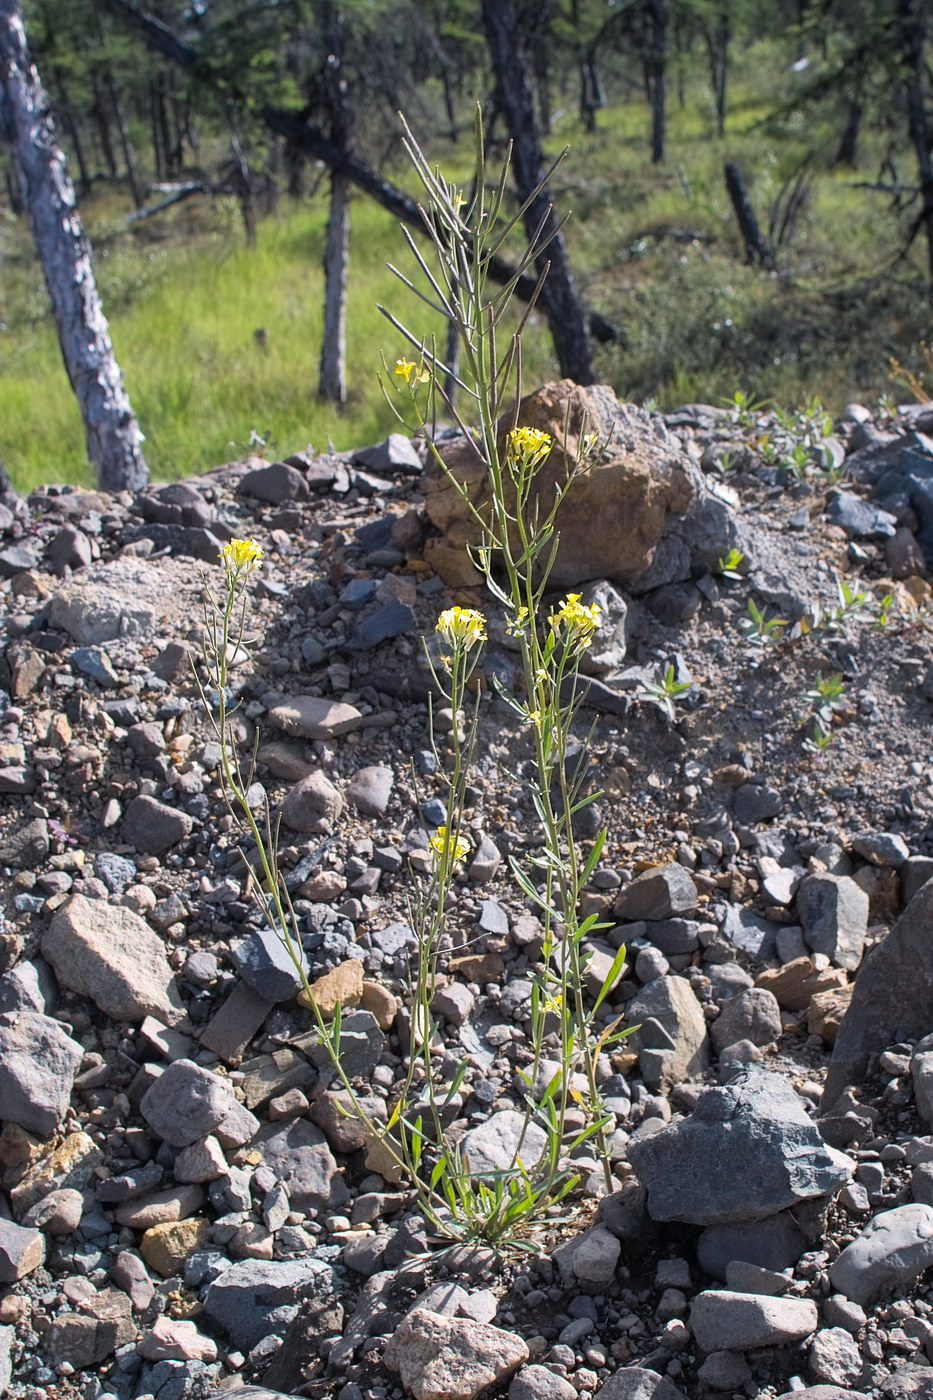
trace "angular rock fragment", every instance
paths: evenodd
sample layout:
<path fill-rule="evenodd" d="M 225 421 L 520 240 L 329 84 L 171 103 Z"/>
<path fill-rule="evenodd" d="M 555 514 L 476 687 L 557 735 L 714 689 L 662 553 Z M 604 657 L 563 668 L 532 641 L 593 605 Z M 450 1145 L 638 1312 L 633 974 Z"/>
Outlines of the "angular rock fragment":
<path fill-rule="evenodd" d="M 162 941 L 143 919 L 128 909 L 75 894 L 57 910 L 41 940 L 42 954 L 51 963 L 62 986 L 91 999 L 103 1012 L 117 1020 L 140 1021 L 148 1014 L 171 1026 L 180 1021 L 184 1011 Z"/>
<path fill-rule="evenodd" d="M 666 1088 L 701 1074 L 709 1065 L 707 1023 L 701 1006 L 689 982 L 678 976 L 664 976 L 647 983 L 626 1006 L 626 1022 L 639 1028 L 627 1040 L 626 1047 L 639 1053 L 639 1067 L 646 1084 L 653 1090 Z"/>
<path fill-rule="evenodd" d="M 827 874 L 806 876 L 797 890 L 797 910 L 807 944 L 814 952 L 826 954 L 836 966 L 849 970 L 855 970 L 861 962 L 869 912 L 869 900 L 867 894 L 850 877 Z"/>
<path fill-rule="evenodd" d="M 690 1118 L 630 1144 L 629 1155 L 638 1177 L 648 1190 L 648 1210 L 654 1220 L 678 1220 L 701 1225 L 725 1225 L 763 1218 L 802 1201 L 835 1193 L 845 1185 L 849 1175 L 832 1157 L 794 1090 L 780 1075 L 752 1066 L 725 1086 L 705 1090 Z M 718 1164 L 715 1173 L 708 1170 L 711 1162 Z"/>
<path fill-rule="evenodd" d="M 447 1317 L 423 1308 L 416 1308 L 406 1316 L 394 1333 L 384 1355 L 384 1365 L 399 1372 L 403 1384 L 416 1400 L 473 1400 L 489 1387 L 504 1380 L 529 1358 L 528 1348 L 522 1339 L 513 1333 L 467 1319 Z"/>
<path fill-rule="evenodd" d="M 60 1124 L 68 1108 L 74 1079 L 84 1053 L 82 1047 L 68 1036 L 60 1022 L 37 1012 L 25 1010 L 0 1014 L 0 1119 L 15 1124 L 41 1137 L 49 1137 Z"/>
<path fill-rule="evenodd" d="M 214 1132 L 230 1114 L 240 1107 L 229 1084 L 213 1073 L 189 1060 L 181 1059 L 168 1066 L 145 1093 L 140 1104 L 140 1110 L 149 1125 L 157 1135 L 175 1147 L 184 1148 Z"/>

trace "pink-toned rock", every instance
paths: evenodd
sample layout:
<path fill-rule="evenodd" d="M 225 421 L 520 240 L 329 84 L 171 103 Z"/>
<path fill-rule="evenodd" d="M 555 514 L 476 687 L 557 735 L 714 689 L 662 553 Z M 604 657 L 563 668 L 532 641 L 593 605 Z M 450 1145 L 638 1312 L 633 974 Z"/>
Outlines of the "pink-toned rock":
<path fill-rule="evenodd" d="M 360 1004 L 364 978 L 363 964 L 357 959 L 350 958 L 339 964 L 329 972 L 316 979 L 310 987 L 314 1002 L 323 1016 L 328 1017 L 333 1015 L 338 1005 L 349 1009 Z M 300 992 L 297 1000 L 304 1005 L 310 1005 L 305 993 Z"/>
<path fill-rule="evenodd" d="M 404 1386 L 418 1400 L 473 1400 L 489 1387 L 506 1379 L 528 1360 L 529 1352 L 523 1340 L 514 1334 L 492 1326 L 467 1319 L 447 1317 L 426 1309 L 416 1308 L 406 1316 L 393 1335 L 384 1355 L 384 1365 L 398 1372 Z"/>
<path fill-rule="evenodd" d="M 194 1323 L 188 1320 L 172 1318 L 164 1315 L 159 1317 L 137 1345 L 137 1351 L 144 1359 L 155 1362 L 165 1360 L 214 1362 L 217 1357 L 217 1345 L 212 1339 L 199 1332 Z"/>

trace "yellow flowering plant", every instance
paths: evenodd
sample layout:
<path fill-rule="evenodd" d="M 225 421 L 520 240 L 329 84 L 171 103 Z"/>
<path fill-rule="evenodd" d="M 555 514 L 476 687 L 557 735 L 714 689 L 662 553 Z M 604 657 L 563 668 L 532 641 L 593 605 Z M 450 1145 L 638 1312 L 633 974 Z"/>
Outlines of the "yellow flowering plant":
<path fill-rule="evenodd" d="M 468 202 L 430 166 L 406 125 L 405 146 L 423 186 L 433 255 L 431 261 L 403 229 L 426 287 L 397 272 L 404 285 L 450 323 L 460 354 L 443 361 L 434 347 L 385 308 L 381 308 L 430 373 L 426 394 L 419 395 L 411 373 L 400 374 L 408 416 L 401 419 L 424 434 L 429 449 L 481 529 L 481 543 L 470 552 L 521 656 L 522 694 L 499 693 L 525 723 L 536 775 L 528 785 L 543 837 L 541 853 L 511 864 L 519 889 L 540 911 L 544 929 L 542 961 L 533 985 L 528 1067 L 518 1072 L 526 1090 L 525 1124 L 512 1164 L 489 1180 L 476 1178 L 445 1138 L 441 1114 L 434 1112 L 430 1131 L 421 1119 L 419 1150 L 448 1209 L 447 1229 L 496 1244 L 526 1236 L 575 1185 L 571 1155 L 592 1143 L 603 1163 L 607 1191 L 613 1187 L 606 1136 L 612 1121 L 600 1099 L 596 1061 L 624 1035 L 620 1017 L 601 1011 L 622 973 L 626 950 L 621 949 L 595 999 L 587 993 L 588 938 L 599 926 L 598 919 L 580 914 L 581 895 L 605 849 L 605 832 L 582 850 L 573 818 L 595 796 L 582 792 L 581 775 L 571 758 L 573 730 L 584 691 L 578 670 L 602 620 L 598 604 L 570 591 L 540 619 L 557 549 L 557 518 L 560 505 L 585 461 L 601 448 L 594 434 L 581 433 L 574 455 L 551 432 L 516 419 L 521 396 L 521 336 L 529 311 L 511 336 L 503 330 L 516 282 L 493 292 L 487 286 L 489 262 L 522 217 L 504 209 L 505 166 L 499 178 L 487 178 L 481 115 L 477 111 L 475 176 Z M 484 615 L 454 606 L 439 617 L 436 634 L 444 649 L 434 677 L 455 714 L 468 703 L 467 681 L 478 664 L 487 629 Z M 455 722 L 447 826 L 432 838 L 435 863 L 433 898 L 446 897 L 460 851 L 464 767 L 475 739 L 477 702 L 472 703 L 468 741 L 460 742 Z M 479 508 L 447 466 L 431 430 L 440 412 L 455 421 L 483 459 L 488 487 Z M 440 1069 L 423 1049 L 424 1101 L 438 1103 L 451 1091 Z M 537 478 L 557 446 L 569 466 L 550 492 L 539 491 Z M 536 1165 L 522 1159 L 527 1130 L 534 1122 L 546 1128 L 547 1148 Z M 445 927 L 442 905 L 425 922 L 425 945 L 435 949 Z M 561 1064 L 539 1101 L 534 1097 L 542 1063 L 553 1055 Z M 532 267 L 543 246 L 534 239 L 516 261 L 516 279 Z M 569 1129 L 570 1105 L 585 1107 L 587 1120 L 583 1129 Z M 559 1046 L 556 1052 L 545 1044 L 556 1024 Z M 425 963 L 427 1003 L 434 960 Z M 587 1088 L 582 1094 L 573 1085 L 581 1073 Z"/>

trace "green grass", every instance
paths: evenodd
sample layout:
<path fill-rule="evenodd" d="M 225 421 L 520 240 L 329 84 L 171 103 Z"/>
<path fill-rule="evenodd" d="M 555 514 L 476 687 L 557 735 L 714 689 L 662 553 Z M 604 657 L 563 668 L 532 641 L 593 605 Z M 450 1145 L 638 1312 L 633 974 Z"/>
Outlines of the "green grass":
<path fill-rule="evenodd" d="M 733 69 L 747 75 L 731 89 L 726 138 L 715 137 L 710 97 L 700 78 L 687 82 L 683 107 L 671 82 L 668 159 L 658 168 L 648 160 L 648 120 L 643 101 L 634 99 L 600 112 L 595 135 L 581 130 L 572 92 L 558 112 L 548 149 L 573 148 L 553 183 L 559 209 L 573 212 L 566 237 L 585 298 L 624 329 L 624 344 L 598 350 L 599 370 L 621 397 L 669 406 L 689 400 L 725 401 L 738 390 L 794 405 L 816 394 L 833 410 L 852 397 L 871 402 L 890 389 L 889 357 L 915 365 L 926 329 L 919 246 L 894 275 L 879 276 L 904 234 L 878 194 L 852 186 L 876 173 L 881 146 L 866 135 L 861 168 L 853 173 L 831 169 L 839 116 L 830 110 L 786 111 L 779 121 L 763 119 L 794 82 L 773 43 L 751 49 Z M 353 203 L 347 365 L 350 401 L 342 414 L 316 398 L 322 308 L 321 262 L 327 181 L 313 200 L 296 205 L 285 200 L 260 224 L 257 248 L 247 250 L 232 202 L 196 200 L 128 233 L 122 223 L 126 205 L 118 193 L 98 195 L 81 208 L 94 243 L 97 272 L 117 352 L 144 433 L 152 476 L 165 481 L 246 453 L 254 431 L 268 440 L 267 455 L 285 455 L 308 445 L 346 447 L 380 439 L 394 422 L 377 380 L 383 355 L 391 364 L 404 347 L 375 307 L 385 301 L 425 335 L 435 329 L 385 268 L 389 260 L 409 265 L 396 221 L 359 194 Z M 23 489 L 45 481 L 89 482 L 81 424 L 49 322 L 44 288 L 24 226 L 0 222 L 0 283 L 4 296 L 0 329 L 0 457 Z M 762 225 L 809 152 L 809 196 L 775 276 L 745 267 L 722 177 L 724 159 L 740 164 Z M 538 317 L 524 346 L 527 387 L 556 374 L 548 338 Z M 437 146 L 436 156 L 454 178 L 468 179 L 469 145 Z M 695 243 L 672 239 L 673 229 L 695 231 Z M 403 186 L 413 184 L 405 168 L 389 172 Z M 903 175 L 910 179 L 910 156 L 901 154 Z M 262 327 L 266 349 L 254 338 Z"/>

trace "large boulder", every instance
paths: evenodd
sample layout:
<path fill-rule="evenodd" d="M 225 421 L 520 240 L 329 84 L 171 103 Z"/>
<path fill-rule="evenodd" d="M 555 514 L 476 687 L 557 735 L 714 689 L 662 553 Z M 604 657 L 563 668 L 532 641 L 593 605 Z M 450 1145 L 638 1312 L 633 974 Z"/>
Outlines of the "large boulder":
<path fill-rule="evenodd" d="M 825 1113 L 849 1086 L 861 1084 L 871 1055 L 885 1049 L 896 1037 L 918 1039 L 931 1032 L 933 996 L 933 880 L 920 887 L 891 932 L 868 954 L 859 971 L 852 998 L 836 1038 L 821 1105 Z"/>
<path fill-rule="evenodd" d="M 811 1198 L 832 1195 L 847 1183 L 849 1172 L 834 1159 L 793 1088 L 780 1075 L 752 1066 L 726 1085 L 703 1092 L 691 1117 L 629 1144 L 629 1157 L 637 1176 L 648 1191 L 648 1213 L 657 1221 L 680 1221 L 701 1225 L 725 1225 L 764 1218 Z"/>
<path fill-rule="evenodd" d="M 728 500 L 709 487 L 701 471 L 660 421 L 642 409 L 619 402 L 610 388 L 602 385 L 584 387 L 564 380 L 546 385 L 521 401 L 518 424 L 550 433 L 556 443 L 536 480 L 535 490 L 546 513 L 556 485 L 564 482 L 582 435 L 595 432 L 606 448 L 580 471 L 557 514 L 559 545 L 550 580 L 554 587 L 572 587 L 598 578 L 618 581 L 637 594 L 712 568 L 721 556 L 737 545 L 738 533 Z M 480 582 L 466 550 L 479 542 L 479 530 L 471 509 L 486 510 L 490 494 L 485 464 L 470 441 L 461 436 L 442 448 L 445 464 L 469 495 L 469 505 L 437 463 L 429 461 L 425 476 L 427 514 L 443 538 L 427 541 L 426 556 L 434 570 L 451 586 Z M 513 418 L 503 422 L 500 451 Z"/>

